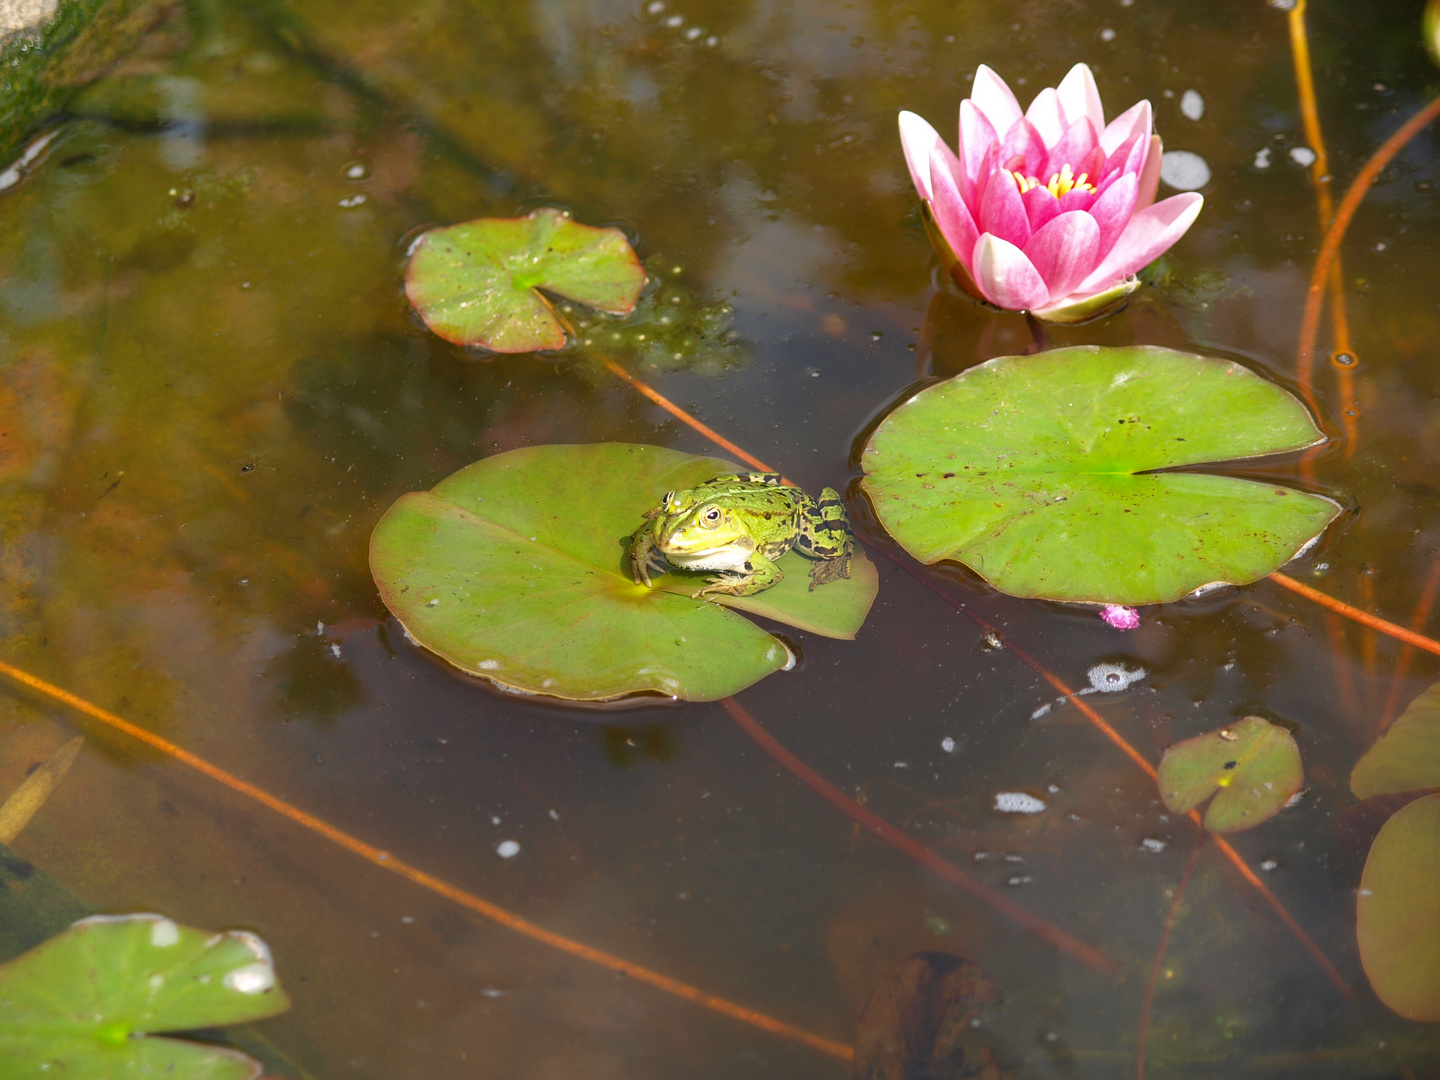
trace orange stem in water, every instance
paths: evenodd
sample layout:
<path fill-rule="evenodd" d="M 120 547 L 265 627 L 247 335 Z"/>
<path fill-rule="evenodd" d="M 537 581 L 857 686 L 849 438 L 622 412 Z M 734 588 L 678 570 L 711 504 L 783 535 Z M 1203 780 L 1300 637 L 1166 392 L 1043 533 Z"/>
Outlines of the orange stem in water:
<path fill-rule="evenodd" d="M 1404 146 L 1440 114 L 1439 96 L 1412 117 L 1385 141 L 1369 160 L 1348 189 L 1325 235 L 1311 276 L 1303 313 L 1296 358 L 1296 381 L 1301 391 L 1313 405 L 1312 375 L 1313 355 L 1323 301 L 1325 284 L 1338 257 L 1340 244 L 1357 209 L 1378 175 Z"/>
<path fill-rule="evenodd" d="M 798 1042 L 832 1057 L 848 1061 L 853 1057 L 853 1049 L 605 952 L 553 932 L 414 867 L 342 831 L 164 739 L 50 683 L 1 661 L 0 672 L 37 692 L 69 706 L 169 756 L 368 861 L 518 933 L 592 963 L 643 982 L 672 995 L 773 1034 Z"/>
<path fill-rule="evenodd" d="M 1414 657 L 1415 647 L 1408 643 L 1402 647 L 1379 719 L 1379 730 L 1384 731 L 1399 712 L 1399 700 L 1404 688 L 1404 682 Z M 1411 630 L 1418 633 L 1428 622 L 1437 593 L 1440 589 L 1440 553 L 1433 562 L 1420 598 L 1411 619 Z"/>
<path fill-rule="evenodd" d="M 1111 974 L 1115 964 L 1109 957 L 1058 928 L 958 868 L 846 795 L 793 754 L 763 727 L 731 696 L 720 702 L 736 724 L 779 763 L 823 798 L 873 834 L 992 909 L 1060 949 L 1099 971 Z"/>
<path fill-rule="evenodd" d="M 1147 986 L 1142 1008 L 1137 1041 L 1137 1080 L 1144 1080 L 1146 1041 L 1152 1008 L 1155 988 L 1169 939 L 1177 919 L 1185 891 L 1205 842 L 1203 834 L 1192 852 L 1177 888 L 1163 927 L 1156 955 Z"/>
<path fill-rule="evenodd" d="M 1331 597 L 1277 571 L 1269 575 L 1269 580 L 1340 615 L 1430 653 L 1440 656 L 1440 642 L 1371 614 Z"/>

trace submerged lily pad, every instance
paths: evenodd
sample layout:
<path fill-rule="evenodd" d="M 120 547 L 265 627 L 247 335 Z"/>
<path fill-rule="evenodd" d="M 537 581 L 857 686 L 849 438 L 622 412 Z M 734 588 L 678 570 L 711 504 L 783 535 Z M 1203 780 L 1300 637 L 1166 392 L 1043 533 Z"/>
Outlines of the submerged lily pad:
<path fill-rule="evenodd" d="M 882 525 L 920 561 L 961 560 L 1006 594 L 1134 606 L 1173 601 L 1211 583 L 1248 584 L 1284 564 L 1324 529 L 1342 509 L 1332 500 L 1269 482 L 1169 469 L 1264 456 L 1315 445 L 1325 438 L 1297 398 L 1234 362 L 1149 346 L 1114 348 L 1086 346 L 994 359 L 919 392 L 890 414 L 876 430 L 864 452 L 865 487 Z"/>
<path fill-rule="evenodd" d="M 624 234 L 616 228 L 599 228 L 578 224 L 560 211 L 546 207 L 521 218 L 476 220 L 427 232 L 413 249 L 406 279 L 407 296 L 432 331 L 449 341 L 509 353 L 562 348 L 566 340 L 565 326 L 540 289 L 617 316 L 633 311 L 645 282 L 645 272 Z"/>
<path fill-rule="evenodd" d="M 1204 816 L 1204 827 L 1215 833 L 1229 833 L 1251 828 L 1273 817 L 1301 787 L 1304 779 L 1300 751 L 1289 731 L 1260 717 L 1249 716 L 1230 726 L 1176 743 L 1167 749 L 1158 768 L 1160 794 L 1168 810 L 1184 814 L 1215 795 Z"/>
<path fill-rule="evenodd" d="M 1351 777 L 1351 788 L 1357 798 L 1364 800 L 1375 796 L 1440 786 L 1440 684 L 1436 684 L 1418 696 L 1356 764 Z"/>
<path fill-rule="evenodd" d="M 0 968 L 0 1074 L 10 1076 L 56 1075 L 111 1078 L 184 1077 L 188 1080 L 254 1080 L 261 1072 L 258 1062 L 233 1050 L 170 1038 L 146 1037 L 155 1032 L 176 1032 L 240 1023 L 273 1015 L 287 1009 L 289 1001 L 277 984 L 267 947 L 251 933 L 235 932 L 216 934 L 180 926 L 158 914 L 87 918 Z"/>
<path fill-rule="evenodd" d="M 808 590 L 809 561 L 792 550 L 778 562 L 785 580 L 755 596 L 692 600 L 705 575 L 674 572 L 655 578 L 653 589 L 634 583 L 624 555 L 630 536 L 667 490 L 686 488 L 739 467 L 722 459 L 697 457 L 650 445 L 608 444 L 531 447 L 491 456 L 456 472 L 431 491 L 402 495 L 377 526 L 371 540 L 371 568 L 384 601 L 416 641 L 461 669 L 520 691 L 580 700 L 600 700 L 649 691 L 695 700 L 710 700 L 732 694 L 793 661 L 782 642 L 727 607 L 746 611 L 831 637 L 852 638 L 863 622 L 879 586 L 875 567 L 857 550 L 849 578 Z"/>
<path fill-rule="evenodd" d="M 1357 936 L 1362 963 L 1376 995 L 1398 1015 L 1414 1021 L 1440 1021 L 1440 795 L 1432 795 L 1412 802 L 1387 821 L 1374 842 L 1364 869 L 1357 901 Z"/>

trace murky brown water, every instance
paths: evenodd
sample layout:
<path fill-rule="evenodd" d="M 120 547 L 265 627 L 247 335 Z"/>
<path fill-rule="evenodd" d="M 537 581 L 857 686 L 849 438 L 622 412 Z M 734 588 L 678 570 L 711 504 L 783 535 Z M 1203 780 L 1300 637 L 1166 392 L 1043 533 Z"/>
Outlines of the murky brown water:
<path fill-rule="evenodd" d="M 413 864 L 547 927 L 843 1043 L 874 983 L 906 954 L 931 948 L 979 960 L 1006 995 L 985 1027 L 1015 1077 L 1131 1076 L 1143 994 L 1171 897 L 1198 837 L 1188 822 L 1164 817 L 1152 783 L 1069 705 L 1030 719 L 1056 692 L 918 581 L 883 560 L 880 600 L 856 643 L 796 636 L 804 663 L 741 694 L 743 705 L 807 763 L 952 861 L 1117 960 L 1117 975 L 1101 975 L 1022 931 L 864 833 L 771 762 L 714 704 L 597 714 L 498 698 L 419 655 L 387 620 L 365 565 L 368 532 L 391 501 L 493 451 L 546 441 L 633 440 L 710 453 L 714 448 L 580 357 L 477 361 L 419 329 L 401 291 L 405 246 L 422 226 L 562 204 L 588 223 L 622 223 L 698 305 L 729 302 L 742 344 L 689 369 L 640 366 L 656 388 L 808 488 L 846 485 L 866 425 L 913 382 L 1029 345 L 1024 319 L 936 300 L 929 254 L 894 127 L 898 108 L 919 111 L 947 134 L 977 63 L 997 68 L 1024 98 L 1089 61 L 1111 114 L 1149 96 L 1168 148 L 1198 152 L 1214 172 L 1202 218 L 1168 257 L 1169 276 L 1105 323 L 1052 333 L 1055 344 L 1145 342 L 1224 351 L 1287 380 L 1317 233 L 1283 11 L 1251 2 L 896 3 L 362 2 L 194 2 L 110 78 L 87 91 L 25 182 L 0 196 L 0 342 L 7 423 L 0 626 L 2 654 Z M 5 691 L 0 791 L 78 728 L 89 749 L 15 849 L 102 909 L 156 909 L 195 926 L 252 926 L 272 944 L 295 1009 L 262 1029 L 309 1074 L 336 1078 L 835 1077 L 839 1062 L 527 940 L 379 870 L 194 773 L 54 707 Z M 1152 761 L 1171 741 L 1254 711 L 1298 725 L 1309 797 L 1236 845 L 1358 991 L 1348 1004 L 1255 893 L 1211 848 L 1201 855 L 1162 967 L 1149 1036 L 1149 1075 L 1434 1076 L 1437 1033 L 1392 1016 L 1367 989 L 1354 941 L 1355 891 L 1364 855 L 1335 838 L 1351 766 L 1377 731 L 1399 649 L 1353 629 L 1332 640 L 1321 611 L 1269 584 L 1149 612 L 1137 633 L 1111 632 L 1091 614 L 997 596 L 950 570 L 931 578 L 1074 687 L 1101 661 L 1148 670 L 1126 693 L 1087 699 Z M 1341 401 L 1327 364 L 1318 383 L 1330 419 L 1358 410 L 1359 444 L 1321 459 L 1316 481 L 1358 508 L 1290 573 L 1404 623 L 1440 548 L 1433 463 L 1440 452 L 1439 144 L 1430 132 L 1396 159 L 1359 213 L 1343 252 L 1358 367 L 1356 401 Z M 1418 7 L 1322 6 L 1309 17 L 1326 141 L 1339 184 L 1440 84 L 1418 43 Z M 1033 817 L 992 812 L 997 791 L 1030 791 L 1049 805 Z M 1398 690 L 1402 704 L 1436 679 L 1437 663 L 1422 655 Z M 1204 99 L 1199 121 L 1180 113 L 1185 90 Z"/>

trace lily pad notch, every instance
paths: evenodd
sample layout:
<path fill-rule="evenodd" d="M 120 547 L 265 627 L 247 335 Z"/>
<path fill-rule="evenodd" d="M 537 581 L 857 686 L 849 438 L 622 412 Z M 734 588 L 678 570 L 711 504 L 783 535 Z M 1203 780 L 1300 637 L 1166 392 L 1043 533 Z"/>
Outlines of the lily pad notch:
<path fill-rule="evenodd" d="M 921 391 L 898 406 L 876 429 L 863 453 L 864 488 L 882 525 L 910 554 L 926 564 L 949 559 L 966 564 L 1002 592 L 1029 598 L 1136 606 L 1175 601 L 1207 586 L 1248 584 L 1279 568 L 1311 544 L 1343 510 L 1336 501 L 1275 482 L 1195 470 L 1318 446 L 1326 438 L 1298 398 L 1234 361 L 1151 346 L 1078 346 L 1033 355 L 998 357 Z"/>
<path fill-rule="evenodd" d="M 518 218 L 484 218 L 428 231 L 413 246 L 406 276 L 406 296 L 430 329 L 439 336 L 461 346 L 478 346 L 501 354 L 561 349 L 566 343 L 567 324 L 544 294 L 550 293 L 619 317 L 633 312 L 646 281 L 644 269 L 625 235 L 618 229 L 581 225 L 559 209 L 544 207 Z"/>

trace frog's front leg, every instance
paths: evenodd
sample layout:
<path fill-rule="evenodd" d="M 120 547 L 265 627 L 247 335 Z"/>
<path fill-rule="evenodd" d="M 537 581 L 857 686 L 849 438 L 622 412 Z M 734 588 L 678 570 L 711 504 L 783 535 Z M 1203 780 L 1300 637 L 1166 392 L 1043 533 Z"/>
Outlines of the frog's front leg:
<path fill-rule="evenodd" d="M 838 492 L 834 488 L 828 487 L 822 490 L 820 498 L 813 508 L 802 513 L 800 523 L 801 534 L 796 545 L 814 561 L 811 568 L 809 589 L 813 591 L 816 586 L 849 577 L 855 542 L 850 522 Z"/>
<path fill-rule="evenodd" d="M 775 585 L 785 577 L 783 571 L 770 559 L 756 551 L 747 558 L 743 570 L 709 579 L 709 584 L 692 594 L 692 598 L 701 599 L 712 594 L 724 594 L 738 596 L 749 596 Z"/>
<path fill-rule="evenodd" d="M 650 576 L 651 560 L 655 543 L 652 523 L 648 520 L 633 534 L 628 550 L 628 556 L 632 577 L 636 584 L 652 587 Z"/>

